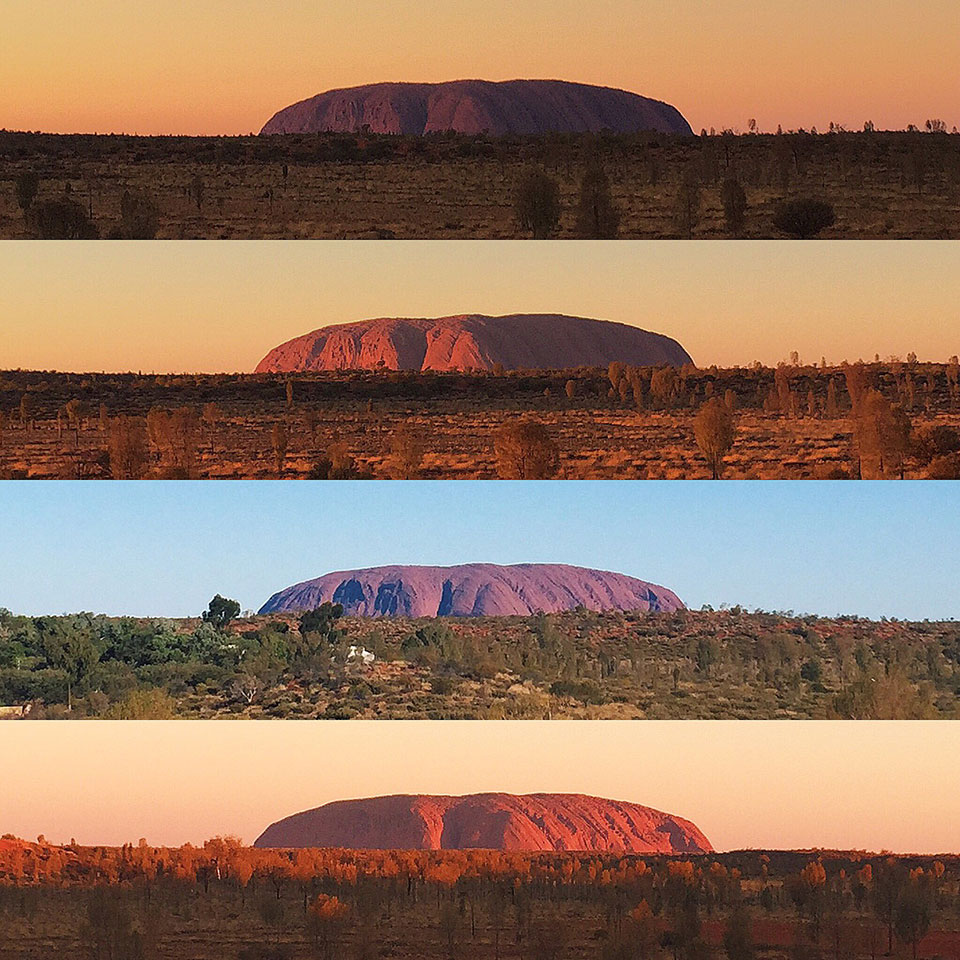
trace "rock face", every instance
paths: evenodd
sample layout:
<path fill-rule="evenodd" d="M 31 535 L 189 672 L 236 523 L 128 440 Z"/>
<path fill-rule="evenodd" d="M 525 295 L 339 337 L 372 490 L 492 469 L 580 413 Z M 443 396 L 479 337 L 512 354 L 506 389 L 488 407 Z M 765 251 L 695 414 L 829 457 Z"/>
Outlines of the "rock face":
<path fill-rule="evenodd" d="M 386 566 L 332 573 L 287 588 L 273 595 L 261 609 L 260 614 L 313 610 L 326 601 L 342 604 L 346 614 L 371 617 L 502 616 L 557 612 L 583 606 L 592 610 L 632 610 L 673 611 L 684 608 L 678 597 L 668 589 L 626 575 L 560 564 L 522 564 L 503 566 L 484 562 L 454 566 Z"/>
<path fill-rule="evenodd" d="M 281 109 L 262 127 L 261 134 L 332 132 L 359 132 L 366 126 L 372 133 L 417 135 L 450 130 L 465 134 L 541 134 L 553 132 L 596 132 L 604 130 L 627 133 L 643 130 L 692 135 L 691 127 L 677 109 L 668 104 L 619 89 L 554 80 L 515 80 L 507 81 L 461 80 L 441 83 L 381 83 L 328 91 Z"/>
<path fill-rule="evenodd" d="M 506 851 L 603 851 L 637 853 L 692 854 L 712 852 L 711 843 L 692 822 L 638 804 L 603 799 L 577 794 L 545 794 L 519 795 L 488 793 L 460 797 L 405 795 L 335 802 L 291 816 L 270 825 L 254 843 L 259 848 L 323 847 L 353 849 L 406 849 L 421 850 L 490 849 Z"/>
<path fill-rule="evenodd" d="M 286 342 L 270 351 L 256 367 L 256 373 L 294 372 L 345 369 L 435 370 L 444 371 L 472 369 L 492 371 L 499 363 L 505 369 L 566 369 L 584 366 L 606 366 L 613 360 L 636 366 L 669 365 L 681 366 L 693 361 L 674 339 L 622 323 L 559 315 L 519 314 L 496 317 L 467 315 L 430 319 L 375 319 L 324 327 Z"/>

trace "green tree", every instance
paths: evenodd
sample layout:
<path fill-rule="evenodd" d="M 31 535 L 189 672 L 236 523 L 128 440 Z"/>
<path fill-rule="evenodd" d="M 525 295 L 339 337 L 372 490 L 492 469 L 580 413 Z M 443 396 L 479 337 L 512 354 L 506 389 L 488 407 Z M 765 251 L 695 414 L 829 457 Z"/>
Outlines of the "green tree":
<path fill-rule="evenodd" d="M 240 604 L 235 600 L 225 598 L 218 594 L 210 602 L 208 608 L 202 615 L 203 622 L 211 624 L 218 630 L 223 630 L 230 622 L 238 617 L 240 613 Z"/>
<path fill-rule="evenodd" d="M 74 687 L 82 683 L 93 666 L 99 662 L 101 653 L 97 648 L 90 625 L 72 617 L 41 618 L 35 622 L 41 637 L 41 644 L 45 658 L 52 667 L 63 670 L 67 677 L 67 709 L 72 711 L 72 695 Z"/>

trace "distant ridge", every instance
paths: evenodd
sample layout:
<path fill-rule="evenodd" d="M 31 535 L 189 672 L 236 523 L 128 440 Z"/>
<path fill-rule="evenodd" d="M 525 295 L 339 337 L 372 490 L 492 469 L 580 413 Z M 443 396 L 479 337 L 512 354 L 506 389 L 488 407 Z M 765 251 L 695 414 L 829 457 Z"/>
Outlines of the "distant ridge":
<path fill-rule="evenodd" d="M 594 610 L 640 610 L 675 611 L 684 607 L 673 591 L 626 575 L 561 564 L 527 564 L 505 565 L 477 563 L 454 566 L 386 566 L 332 573 L 286 588 L 273 595 L 261 609 L 260 614 L 313 610 L 325 602 L 341 603 L 346 614 L 373 617 L 500 616 L 555 612 L 583 607 Z"/>
<path fill-rule="evenodd" d="M 260 848 L 322 847 L 346 849 L 398 849 L 419 850 L 490 849 L 508 851 L 579 851 L 678 854 L 712 853 L 713 846 L 692 822 L 642 805 L 575 794 L 530 794 L 487 793 L 462 796 L 402 795 L 333 802 L 283 819 L 269 826 L 253 844 Z"/>
<path fill-rule="evenodd" d="M 670 365 L 679 366 L 693 362 L 681 345 L 669 337 L 623 323 L 555 314 L 514 314 L 494 317 L 476 314 L 435 318 L 381 318 L 327 326 L 295 338 L 272 349 L 255 368 L 258 373 L 356 369 L 425 370 L 446 371 L 470 369 L 490 371 L 501 365 L 504 369 L 568 369 L 583 366 L 607 366 L 613 360 L 636 366 Z"/>
<path fill-rule="evenodd" d="M 689 124 L 676 108 L 664 102 L 619 89 L 557 80 L 516 80 L 505 81 L 461 80 L 438 83 L 379 83 L 329 90 L 279 110 L 263 127 L 260 134 L 332 132 L 358 132 L 367 127 L 371 133 L 416 135 L 453 130 L 464 134 L 519 135 L 611 131 L 625 134 L 644 130 L 685 135 L 693 134 Z"/>

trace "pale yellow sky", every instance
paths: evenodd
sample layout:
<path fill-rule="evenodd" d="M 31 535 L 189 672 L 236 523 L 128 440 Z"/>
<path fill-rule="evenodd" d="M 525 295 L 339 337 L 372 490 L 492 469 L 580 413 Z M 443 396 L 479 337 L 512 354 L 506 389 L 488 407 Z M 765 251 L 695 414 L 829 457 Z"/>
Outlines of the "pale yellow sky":
<path fill-rule="evenodd" d="M 5 789 L 0 792 L 0 831 L 33 838 L 42 832 L 51 841 L 116 844 L 145 837 L 153 843 L 178 844 L 228 832 L 250 842 L 274 819 L 333 800 L 393 793 L 580 792 L 641 803 L 694 820 L 718 849 L 836 847 L 926 853 L 960 852 L 960 765 L 960 725 L 955 722 L 678 721 L 416 722 L 173 721 L 169 722 L 25 722 L 0 724 Z"/>
<path fill-rule="evenodd" d="M 960 244 L 951 241 L 805 242 L 493 242 L 204 242 L 104 243 L 5 242 L 0 249 L 0 367 L 73 371 L 218 372 L 250 371 L 274 345 L 324 325 L 381 316 L 440 316 L 461 313 L 557 312 L 620 321 L 664 333 L 680 341 L 700 366 L 779 362 L 796 349 L 806 361 L 902 356 L 914 350 L 921 359 L 943 361 L 960 351 Z"/>
<path fill-rule="evenodd" d="M 960 76 L 954 67 L 960 47 L 955 0 L 730 0 L 721 4 L 695 0 L 421 0 L 286 0 L 281 4 L 258 0 L 5 0 L 0 38 L 0 127 L 58 132 L 195 133 L 218 134 L 256 132 L 275 110 L 326 89 L 387 80 L 436 81 L 463 78 L 554 78 L 622 87 L 675 104 L 695 127 L 740 127 L 755 117 L 762 128 L 826 126 L 833 120 L 858 129 L 869 118 L 880 127 L 896 128 L 940 116 L 951 125 L 960 122 Z"/>

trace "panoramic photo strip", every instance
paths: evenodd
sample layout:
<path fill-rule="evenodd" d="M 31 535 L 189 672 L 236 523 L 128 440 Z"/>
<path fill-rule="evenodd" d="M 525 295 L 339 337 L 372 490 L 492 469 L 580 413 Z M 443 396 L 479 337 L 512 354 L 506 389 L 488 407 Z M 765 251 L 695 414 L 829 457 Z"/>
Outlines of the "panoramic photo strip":
<path fill-rule="evenodd" d="M 852 724 L 841 722 L 506 724 L 491 738 L 488 725 L 441 722 L 333 724 L 7 724 L 0 728 L 0 749 L 19 775 L 0 795 L 0 918 L 0 956 L 36 960 L 50 956 L 238 958 L 245 960 L 368 958 L 662 958 L 955 957 L 960 949 L 960 835 L 956 813 L 960 771 L 946 760 L 960 751 L 960 726 L 949 723 Z"/>
<path fill-rule="evenodd" d="M 267 239 L 764 238 L 947 239 L 960 237 L 960 79 L 952 63 L 957 27 L 954 0 L 892 0 L 870 4 L 829 0 L 734 0 L 712 5 L 695 0 L 606 0 L 599 5 L 544 0 L 463 0 L 454 4 L 415 4 L 402 0 L 286 0 L 281 15 L 263 2 L 146 0 L 133 6 L 109 0 L 41 0 L 46 56 L 16 39 L 36 32 L 38 0 L 4 0 L 7 43 L 0 67 L 0 236 L 7 239 Z"/>
<path fill-rule="evenodd" d="M 0 262 L 0 477 L 8 479 L 887 479 L 960 479 L 960 324 L 960 245 L 949 243 L 687 244 L 637 243 L 493 243 L 345 244 L 8 244 Z"/>
<path fill-rule="evenodd" d="M 410 481 L 331 484 L 160 482 L 114 485 L 78 483 L 5 484 L 6 536 L 18 547 L 0 556 L 0 716 L 27 719 L 236 719 L 316 720 L 463 719 L 947 719 L 957 717 L 960 629 L 956 616 L 959 516 L 956 484 L 943 484 L 538 482 L 442 484 Z"/>

